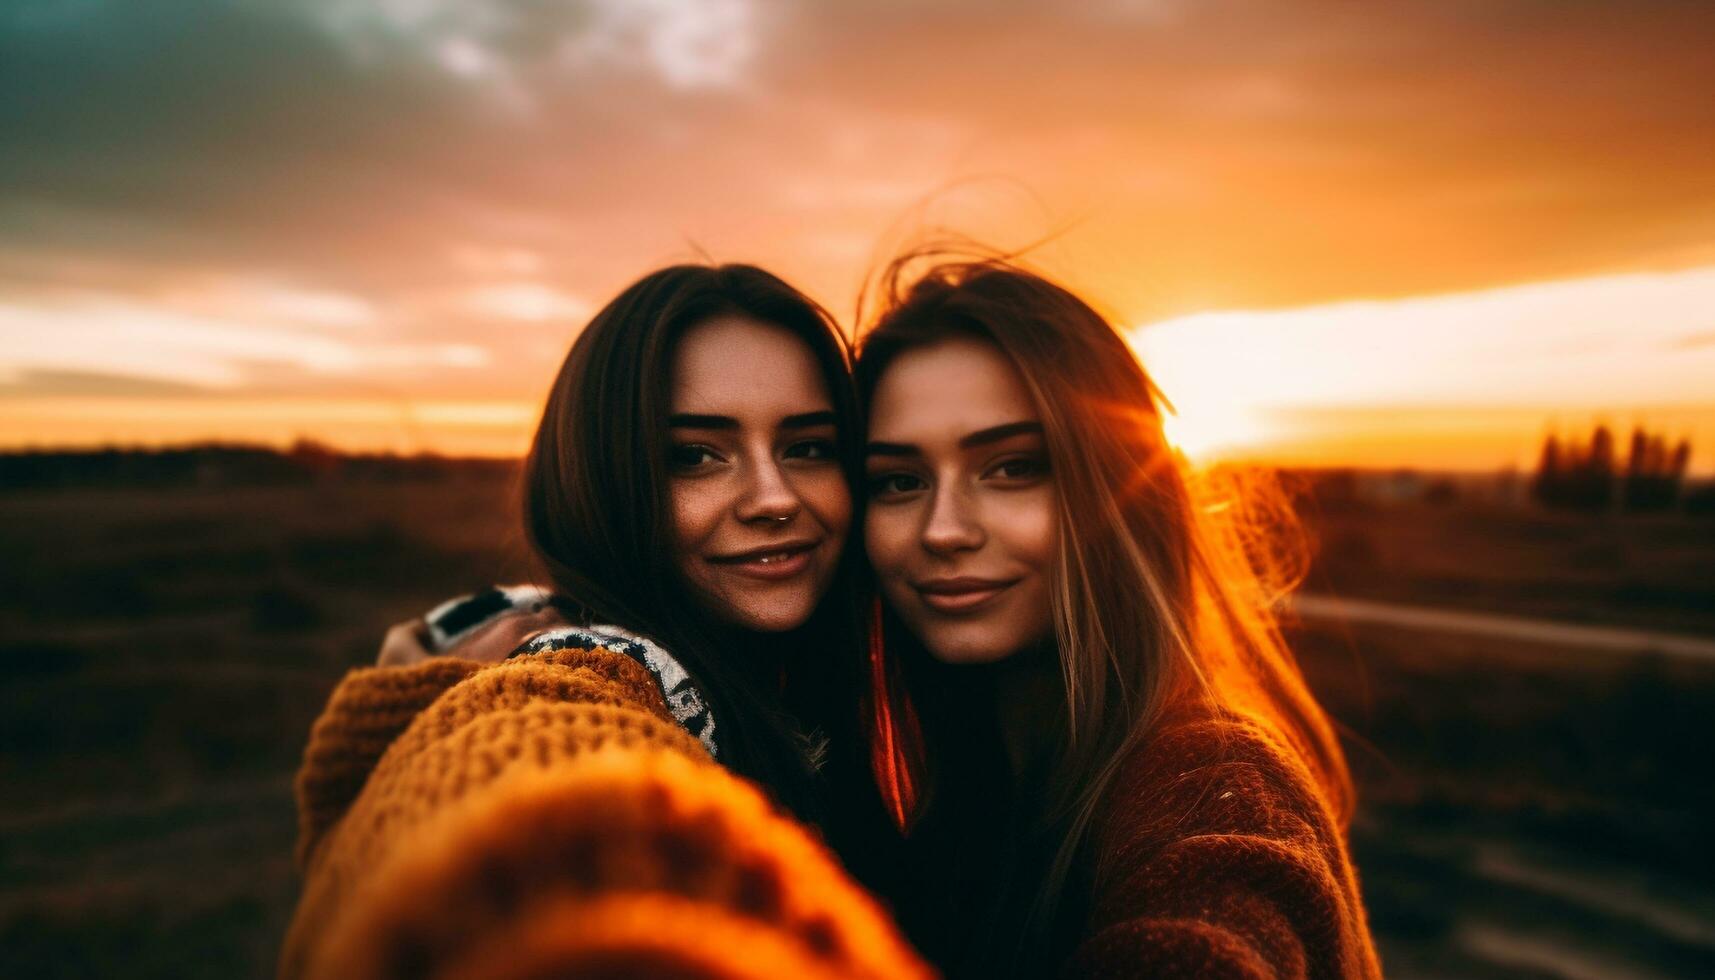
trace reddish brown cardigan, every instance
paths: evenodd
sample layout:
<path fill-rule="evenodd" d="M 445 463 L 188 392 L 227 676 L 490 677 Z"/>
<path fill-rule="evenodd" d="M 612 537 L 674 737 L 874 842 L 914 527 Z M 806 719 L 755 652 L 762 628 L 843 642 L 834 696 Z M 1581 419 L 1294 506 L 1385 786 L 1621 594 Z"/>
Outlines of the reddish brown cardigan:
<path fill-rule="evenodd" d="M 1373 978 L 1381 975 L 1341 825 L 1301 756 L 1264 727 L 1246 720 L 1183 716 L 1166 720 L 1126 762 L 1093 825 L 1094 891 L 1088 924 L 1062 976 L 1083 978 L 1178 977 L 1312 977 Z"/>

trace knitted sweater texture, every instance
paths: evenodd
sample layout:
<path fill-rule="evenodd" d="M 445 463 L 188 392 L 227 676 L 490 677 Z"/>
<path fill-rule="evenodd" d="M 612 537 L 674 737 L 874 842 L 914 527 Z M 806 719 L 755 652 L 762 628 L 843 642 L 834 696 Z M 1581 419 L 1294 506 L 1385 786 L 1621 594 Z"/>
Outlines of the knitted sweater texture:
<path fill-rule="evenodd" d="M 1089 919 L 1063 976 L 1082 978 L 1376 978 L 1380 971 L 1341 826 L 1304 762 L 1263 726 L 1237 717 L 1168 719 L 1126 762 L 1094 824 L 1094 887 Z"/>
<path fill-rule="evenodd" d="M 441 657 L 410 667 L 356 669 L 340 683 L 312 732 L 297 785 L 304 890 L 281 956 L 282 977 L 524 978 L 572 975 L 597 977 L 836 978 L 920 977 L 929 974 L 884 913 L 801 826 L 778 814 L 755 788 L 712 761 L 702 743 L 677 725 L 652 674 L 634 659 L 601 647 L 550 651 L 490 664 Z"/>

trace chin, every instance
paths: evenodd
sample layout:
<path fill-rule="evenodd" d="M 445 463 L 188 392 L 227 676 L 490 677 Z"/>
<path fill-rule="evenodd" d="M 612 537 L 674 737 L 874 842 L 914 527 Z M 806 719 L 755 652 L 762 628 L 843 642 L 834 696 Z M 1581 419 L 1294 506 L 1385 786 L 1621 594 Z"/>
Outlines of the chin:
<path fill-rule="evenodd" d="M 986 631 L 946 630 L 928 632 L 924 638 L 924 647 L 935 660 L 949 664 L 984 664 L 997 662 L 1013 656 L 1021 648 L 1011 636 L 998 636 Z"/>
<path fill-rule="evenodd" d="M 736 601 L 731 604 L 725 615 L 735 625 L 751 631 L 767 633 L 780 633 L 799 628 L 807 622 L 813 611 L 813 604 L 800 598 L 782 599 L 759 598 L 753 602 Z"/>
<path fill-rule="evenodd" d="M 807 620 L 808 616 L 797 616 L 795 617 L 776 617 L 746 618 L 738 621 L 736 625 L 753 632 L 764 633 L 785 633 L 802 626 Z"/>

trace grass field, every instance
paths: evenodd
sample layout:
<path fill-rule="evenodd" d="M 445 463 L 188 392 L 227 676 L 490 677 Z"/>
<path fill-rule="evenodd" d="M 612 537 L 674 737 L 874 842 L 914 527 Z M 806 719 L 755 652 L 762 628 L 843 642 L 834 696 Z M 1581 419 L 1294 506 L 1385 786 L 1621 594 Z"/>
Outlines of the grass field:
<path fill-rule="evenodd" d="M 371 484 L 327 482 L 291 487 L 29 491 L 0 496 L 0 910 L 0 976 L 267 976 L 294 897 L 290 780 L 310 722 L 341 672 L 372 659 L 382 628 L 462 589 L 527 576 L 501 479 Z M 1371 627 L 1349 632 L 1323 626 L 1293 633 L 1308 677 L 1345 730 L 1363 804 L 1352 836 L 1376 933 L 1391 976 L 1673 976 L 1703 973 L 1715 956 L 1715 869 L 1704 836 L 1715 823 L 1715 797 L 1703 759 L 1715 710 L 1715 664 L 1537 648 Z M 1418 505 L 1311 514 L 1326 547 L 1311 584 L 1341 594 L 1715 634 L 1715 522 L 1568 518 Z"/>

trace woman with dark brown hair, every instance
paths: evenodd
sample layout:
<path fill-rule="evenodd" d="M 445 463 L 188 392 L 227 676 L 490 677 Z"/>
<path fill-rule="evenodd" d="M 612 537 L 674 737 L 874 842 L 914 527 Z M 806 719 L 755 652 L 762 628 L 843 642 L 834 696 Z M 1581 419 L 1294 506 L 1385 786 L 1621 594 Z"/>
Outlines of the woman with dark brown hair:
<path fill-rule="evenodd" d="M 643 277 L 598 313 L 575 342 L 555 381 L 523 473 L 524 529 L 553 593 L 537 612 L 503 619 L 436 657 L 419 648 L 346 676 L 315 726 L 298 781 L 304 892 L 281 958 L 283 976 L 559 976 L 880 977 L 920 975 L 922 967 L 878 907 L 810 834 L 814 827 L 862 880 L 885 890 L 892 834 L 859 737 L 863 631 L 848 544 L 858 428 L 845 345 L 823 310 L 774 276 L 750 266 L 674 266 Z"/>
<path fill-rule="evenodd" d="M 876 663 L 875 765 L 908 836 L 911 882 L 901 892 L 901 912 L 918 946 L 952 976 L 1376 976 L 1379 972 L 1344 837 L 1353 793 L 1342 754 L 1327 720 L 1304 684 L 1271 613 L 1284 580 L 1270 573 L 1271 552 L 1238 498 L 1218 499 L 1163 438 L 1159 394 L 1124 339 L 1089 305 L 1050 281 L 998 260 L 942 264 L 899 289 L 913 256 L 892 266 L 887 304 L 862 341 L 855 377 L 869 413 L 864 539 L 886 607 Z"/>

